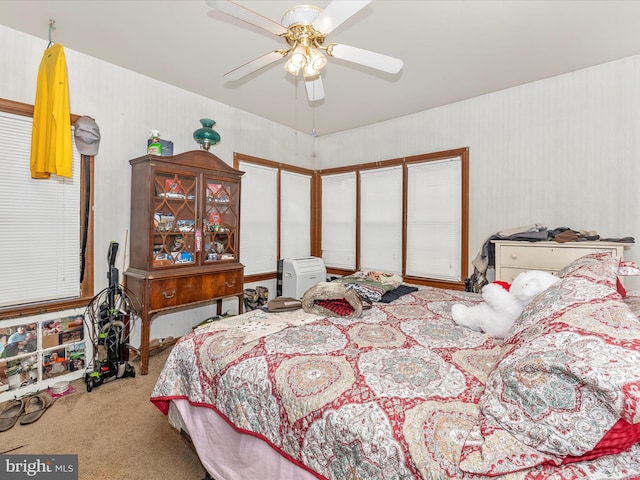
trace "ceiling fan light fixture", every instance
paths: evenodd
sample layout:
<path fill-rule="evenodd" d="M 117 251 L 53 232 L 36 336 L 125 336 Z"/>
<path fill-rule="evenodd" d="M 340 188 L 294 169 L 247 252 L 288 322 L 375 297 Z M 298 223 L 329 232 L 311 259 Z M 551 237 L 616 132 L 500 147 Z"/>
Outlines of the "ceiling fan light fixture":
<path fill-rule="evenodd" d="M 321 57 L 309 58 L 302 71 L 306 81 L 312 78 L 318 77 L 322 68 L 326 63 L 326 59 L 322 53 L 317 52 Z"/>
<path fill-rule="evenodd" d="M 319 71 L 326 65 L 327 61 L 326 57 L 319 49 L 315 48 L 310 48 L 308 54 L 308 58 L 307 63 L 310 64 L 313 69 Z"/>
<path fill-rule="evenodd" d="M 298 75 L 300 71 L 300 67 L 295 65 L 291 60 L 290 58 L 285 62 L 284 67 L 284 69 L 289 73 L 295 76 L 297 76 Z"/>
<path fill-rule="evenodd" d="M 311 65 L 307 64 L 303 69 L 303 75 L 306 81 L 307 80 L 312 79 L 320 74 L 320 71 L 313 68 Z"/>
<path fill-rule="evenodd" d="M 308 62 L 306 48 L 301 45 L 297 45 L 290 54 L 289 60 L 293 65 L 299 69 L 303 67 Z"/>
<path fill-rule="evenodd" d="M 308 64 L 307 53 L 307 48 L 301 44 L 297 44 L 288 54 L 288 58 L 284 66 L 285 70 L 295 76 L 297 76 L 300 71 L 303 67 Z"/>

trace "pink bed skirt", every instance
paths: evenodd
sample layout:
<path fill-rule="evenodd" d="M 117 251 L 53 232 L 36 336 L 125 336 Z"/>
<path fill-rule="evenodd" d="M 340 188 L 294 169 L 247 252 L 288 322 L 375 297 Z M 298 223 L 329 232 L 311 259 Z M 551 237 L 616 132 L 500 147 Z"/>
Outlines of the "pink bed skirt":
<path fill-rule="evenodd" d="M 210 408 L 194 406 L 184 399 L 173 399 L 172 403 L 179 413 L 183 424 L 189 434 L 204 467 L 215 480 L 279 480 L 283 479 L 314 480 L 321 478 L 291 462 L 264 441 L 253 436 L 236 431 L 216 412 Z M 173 426 L 176 422 L 169 413 Z"/>

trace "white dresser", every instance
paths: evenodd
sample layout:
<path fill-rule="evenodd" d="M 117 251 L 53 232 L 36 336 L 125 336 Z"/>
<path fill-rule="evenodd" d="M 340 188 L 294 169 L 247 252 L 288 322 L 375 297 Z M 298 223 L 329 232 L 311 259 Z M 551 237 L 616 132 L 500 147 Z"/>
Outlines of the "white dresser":
<path fill-rule="evenodd" d="M 526 241 L 509 241 L 495 240 L 495 268 L 496 280 L 511 283 L 519 273 L 529 270 L 544 270 L 555 274 L 570 262 L 590 253 L 606 251 L 612 253 L 615 257 L 623 258 L 625 247 L 629 247 L 634 244 L 611 242 L 589 241 L 560 243 L 553 241 L 530 242 Z"/>

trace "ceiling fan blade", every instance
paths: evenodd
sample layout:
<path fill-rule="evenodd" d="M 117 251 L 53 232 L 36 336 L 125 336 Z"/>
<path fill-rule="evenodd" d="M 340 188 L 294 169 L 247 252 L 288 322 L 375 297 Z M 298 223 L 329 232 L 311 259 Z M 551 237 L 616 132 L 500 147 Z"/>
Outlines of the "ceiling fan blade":
<path fill-rule="evenodd" d="M 403 61 L 399 59 L 378 53 L 342 44 L 330 44 L 326 52 L 334 57 L 359 64 L 389 73 L 394 74 L 398 73 L 403 68 Z"/>
<path fill-rule="evenodd" d="M 207 5 L 226 14 L 237 18 L 245 22 L 266 30 L 276 35 L 281 35 L 287 32 L 286 28 L 272 20 L 229 0 L 206 0 Z"/>
<path fill-rule="evenodd" d="M 319 32 L 327 35 L 344 22 L 371 2 L 371 0 L 362 0 L 340 1 L 335 0 L 327 6 L 321 14 L 317 17 L 313 23 L 313 27 Z"/>
<path fill-rule="evenodd" d="M 325 97 L 323 83 L 320 75 L 318 75 L 314 78 L 309 80 L 305 79 L 305 85 L 307 93 L 308 98 L 311 102 L 320 100 Z"/>
<path fill-rule="evenodd" d="M 284 56 L 284 51 L 277 50 L 268 53 L 249 62 L 223 75 L 223 78 L 228 81 L 236 81 L 256 71 L 261 69 L 278 60 Z"/>

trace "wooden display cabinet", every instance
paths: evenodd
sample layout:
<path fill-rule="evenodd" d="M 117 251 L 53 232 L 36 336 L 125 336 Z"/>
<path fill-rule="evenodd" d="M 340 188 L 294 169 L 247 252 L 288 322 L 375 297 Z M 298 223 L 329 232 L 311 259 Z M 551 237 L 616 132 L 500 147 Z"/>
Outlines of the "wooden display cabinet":
<path fill-rule="evenodd" d="M 146 155 L 129 161 L 132 167 L 131 193 L 130 260 L 125 276 L 126 287 L 141 302 L 141 344 L 138 352 L 141 358 L 141 374 L 148 374 L 150 328 L 154 315 L 173 309 L 190 307 L 217 301 L 217 313 L 221 315 L 222 299 L 234 296 L 238 298 L 238 309 L 242 312 L 244 267 L 239 258 L 240 197 L 242 172 L 234 169 L 213 154 L 202 149 L 173 156 Z"/>

